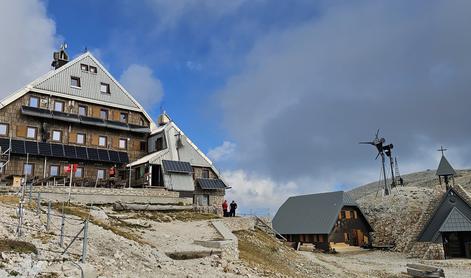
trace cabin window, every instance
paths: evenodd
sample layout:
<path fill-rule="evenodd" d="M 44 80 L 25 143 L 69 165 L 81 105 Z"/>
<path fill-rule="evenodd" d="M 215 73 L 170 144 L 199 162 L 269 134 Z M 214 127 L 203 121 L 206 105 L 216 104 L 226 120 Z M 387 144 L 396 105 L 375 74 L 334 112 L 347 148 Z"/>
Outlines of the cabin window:
<path fill-rule="evenodd" d="M 88 107 L 83 105 L 79 105 L 78 114 L 81 116 L 87 116 L 88 112 L 87 114 L 88 110 Z"/>
<path fill-rule="evenodd" d="M 82 178 L 83 176 L 84 168 L 82 167 L 77 167 L 76 171 L 74 175 L 77 178 Z"/>
<path fill-rule="evenodd" d="M 34 165 L 30 163 L 24 163 L 23 170 L 23 174 L 26 175 L 33 175 L 34 173 Z"/>
<path fill-rule="evenodd" d="M 34 107 L 38 108 L 39 106 L 39 98 L 37 97 L 31 96 L 29 99 L 29 105 L 30 107 Z"/>
<path fill-rule="evenodd" d="M 71 87 L 80 88 L 81 86 L 81 82 L 79 77 L 75 77 L 73 76 L 71 77 L 71 81 L 70 83 Z"/>
<path fill-rule="evenodd" d="M 82 71 L 88 72 L 89 70 L 89 66 L 85 64 L 81 64 L 80 66 Z"/>
<path fill-rule="evenodd" d="M 0 136 L 7 136 L 8 134 L 9 129 L 9 125 L 4 123 L 0 123 Z"/>
<path fill-rule="evenodd" d="M 37 133 L 37 128 L 35 127 L 28 127 L 27 130 L 26 138 L 32 139 L 36 139 Z"/>
<path fill-rule="evenodd" d="M 119 148 L 122 149 L 127 149 L 127 139 L 123 138 L 120 138 L 119 141 Z"/>
<path fill-rule="evenodd" d="M 145 122 L 144 121 L 141 117 L 140 120 L 140 124 L 141 126 L 145 126 Z"/>
<path fill-rule="evenodd" d="M 103 169 L 98 169 L 97 172 L 97 179 L 104 179 L 105 177 L 105 171 L 107 170 Z"/>
<path fill-rule="evenodd" d="M 201 195 L 195 195 L 195 197 L 193 197 L 197 200 L 195 200 L 197 205 L 200 206 L 209 206 L 209 195 L 203 194 Z"/>
<path fill-rule="evenodd" d="M 120 122 L 125 123 L 129 122 L 128 121 L 128 114 L 126 113 L 121 112 L 120 115 Z"/>
<path fill-rule="evenodd" d="M 85 140 L 86 136 L 84 133 L 77 133 L 76 143 L 79 144 L 85 144 Z"/>
<path fill-rule="evenodd" d="M 62 140 L 62 131 L 58 130 L 54 130 L 52 133 L 52 141 L 59 142 L 63 141 Z"/>
<path fill-rule="evenodd" d="M 140 151 L 146 151 L 147 147 L 147 142 L 145 141 L 141 141 L 140 144 Z"/>
<path fill-rule="evenodd" d="M 349 211 L 345 211 L 345 217 L 346 219 L 350 219 L 351 217 L 351 212 Z"/>
<path fill-rule="evenodd" d="M 64 102 L 62 101 L 55 101 L 54 104 L 54 111 L 63 112 L 64 110 Z"/>
<path fill-rule="evenodd" d="M 354 219 L 358 219 L 358 216 L 357 211 L 353 211 L 353 217 Z"/>
<path fill-rule="evenodd" d="M 100 112 L 100 118 L 104 120 L 108 120 L 108 112 L 109 114 L 108 110 L 105 109 L 101 109 Z"/>
<path fill-rule="evenodd" d="M 155 146 L 155 150 L 158 151 L 163 150 L 163 137 L 160 137 L 156 139 Z"/>
<path fill-rule="evenodd" d="M 100 92 L 106 94 L 110 94 L 110 85 L 106 83 L 101 83 L 100 86 Z"/>
<path fill-rule="evenodd" d="M 96 74 L 97 72 L 97 68 L 93 66 L 89 66 L 90 72 Z"/>
<path fill-rule="evenodd" d="M 98 145 L 104 147 L 108 146 L 107 145 L 107 137 L 105 136 L 99 136 L 99 140 Z"/>
<path fill-rule="evenodd" d="M 202 169 L 202 178 L 209 179 L 209 170 L 207 169 Z"/>
<path fill-rule="evenodd" d="M 51 165 L 50 168 L 50 173 L 49 173 L 51 177 L 56 176 L 60 175 L 59 174 L 59 169 L 60 169 L 59 165 Z"/>
<path fill-rule="evenodd" d="M 323 241 L 324 243 L 324 236 L 322 235 L 318 235 L 318 242 L 322 243 Z"/>

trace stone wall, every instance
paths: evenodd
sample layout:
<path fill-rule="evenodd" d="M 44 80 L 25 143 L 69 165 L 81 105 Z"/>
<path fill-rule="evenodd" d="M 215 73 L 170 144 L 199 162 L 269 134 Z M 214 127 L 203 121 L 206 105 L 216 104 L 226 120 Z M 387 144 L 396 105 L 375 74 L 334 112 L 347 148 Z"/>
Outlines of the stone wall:
<path fill-rule="evenodd" d="M 222 219 L 223 223 L 232 231 L 249 230 L 253 230 L 255 227 L 257 221 L 256 217 L 226 217 Z"/>

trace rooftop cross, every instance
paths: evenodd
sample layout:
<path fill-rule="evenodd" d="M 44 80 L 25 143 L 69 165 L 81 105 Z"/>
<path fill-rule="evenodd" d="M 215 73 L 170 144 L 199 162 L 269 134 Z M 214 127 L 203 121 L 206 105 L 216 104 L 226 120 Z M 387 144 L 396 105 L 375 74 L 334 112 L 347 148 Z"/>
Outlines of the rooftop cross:
<path fill-rule="evenodd" d="M 441 149 L 436 150 L 439 151 L 441 151 L 442 155 L 443 157 L 444 155 L 444 151 L 447 151 L 447 149 L 444 149 L 442 145 L 440 148 Z"/>

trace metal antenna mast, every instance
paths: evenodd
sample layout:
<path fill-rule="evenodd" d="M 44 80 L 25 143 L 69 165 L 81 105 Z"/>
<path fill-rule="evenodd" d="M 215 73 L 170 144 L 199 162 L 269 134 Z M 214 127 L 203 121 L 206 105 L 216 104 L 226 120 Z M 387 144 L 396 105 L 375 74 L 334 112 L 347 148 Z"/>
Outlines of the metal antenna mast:
<path fill-rule="evenodd" d="M 404 183 L 402 178 L 400 174 L 397 160 L 397 157 L 394 158 L 395 168 L 396 178 L 398 178 L 398 183 L 400 186 L 404 186 Z"/>

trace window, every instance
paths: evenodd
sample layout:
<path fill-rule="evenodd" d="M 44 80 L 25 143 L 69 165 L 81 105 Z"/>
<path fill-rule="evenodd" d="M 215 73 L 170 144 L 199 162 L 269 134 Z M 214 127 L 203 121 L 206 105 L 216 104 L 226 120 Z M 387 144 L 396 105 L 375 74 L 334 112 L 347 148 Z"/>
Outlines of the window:
<path fill-rule="evenodd" d="M 76 142 L 78 144 L 85 144 L 86 135 L 83 133 L 77 133 Z"/>
<path fill-rule="evenodd" d="M 159 137 L 161 138 L 157 138 L 155 144 L 155 151 L 158 151 L 163 150 L 163 137 Z"/>
<path fill-rule="evenodd" d="M 110 94 L 110 85 L 106 83 L 101 83 L 100 86 L 100 91 L 101 93 Z"/>
<path fill-rule="evenodd" d="M 356 210 L 354 211 L 353 212 L 353 218 L 356 219 L 358 218 L 358 215 Z"/>
<path fill-rule="evenodd" d="M 37 97 L 31 96 L 29 99 L 29 105 L 30 107 L 34 107 L 38 108 L 39 106 L 39 98 Z"/>
<path fill-rule="evenodd" d="M 27 129 L 27 133 L 26 137 L 30 139 L 36 139 L 37 133 L 37 128 L 35 127 L 28 127 Z"/>
<path fill-rule="evenodd" d="M 105 169 L 98 169 L 97 172 L 97 178 L 100 179 L 104 179 L 105 177 Z"/>
<path fill-rule="evenodd" d="M 97 68 L 93 66 L 89 66 L 90 71 L 91 73 L 95 73 L 96 75 L 97 71 Z"/>
<path fill-rule="evenodd" d="M 104 109 L 101 109 L 100 112 L 100 118 L 106 120 L 108 120 L 108 110 Z"/>
<path fill-rule="evenodd" d="M 9 129 L 9 125 L 4 123 L 0 123 L 0 136 L 7 136 L 8 134 Z"/>
<path fill-rule="evenodd" d="M 344 218 L 349 219 L 351 218 L 351 212 L 349 211 L 345 211 L 345 215 L 346 217 Z"/>
<path fill-rule="evenodd" d="M 345 219 L 346 218 L 346 214 L 345 211 L 342 210 L 341 213 L 341 218 L 339 219 Z"/>
<path fill-rule="evenodd" d="M 64 102 L 62 101 L 57 101 L 57 99 L 54 103 L 54 111 L 63 112 L 64 110 Z"/>
<path fill-rule="evenodd" d="M 140 144 L 140 151 L 146 151 L 147 147 L 147 142 L 145 141 L 141 141 Z"/>
<path fill-rule="evenodd" d="M 23 172 L 24 175 L 33 175 L 34 171 L 34 165 L 29 163 L 24 163 Z"/>
<path fill-rule="evenodd" d="M 99 140 L 98 145 L 104 147 L 108 146 L 107 145 L 107 137 L 105 136 L 99 136 Z"/>
<path fill-rule="evenodd" d="M 209 170 L 207 169 L 203 169 L 202 172 L 202 178 L 208 179 L 209 177 Z"/>
<path fill-rule="evenodd" d="M 77 167 L 76 171 L 74 175 L 74 177 L 78 178 L 82 178 L 83 176 L 84 168 L 82 167 Z"/>
<path fill-rule="evenodd" d="M 80 78 L 78 77 L 73 77 L 72 75 L 71 80 L 71 84 L 69 84 L 73 87 L 80 88 L 81 86 Z"/>
<path fill-rule="evenodd" d="M 78 115 L 79 114 L 81 116 L 87 116 L 88 114 L 88 107 L 83 105 L 79 105 Z"/>
<path fill-rule="evenodd" d="M 54 130 L 52 133 L 52 141 L 61 142 L 62 140 L 62 131 L 58 130 Z"/>
<path fill-rule="evenodd" d="M 120 115 L 120 122 L 127 123 L 128 121 L 128 114 L 126 113 L 121 112 Z"/>
<path fill-rule="evenodd" d="M 140 120 L 140 124 L 141 126 L 145 126 L 145 123 L 143 119 L 141 118 Z"/>
<path fill-rule="evenodd" d="M 59 171 L 60 167 L 57 165 L 51 165 L 50 168 L 50 174 L 51 178 L 53 176 L 57 176 L 59 175 Z"/>
<path fill-rule="evenodd" d="M 119 148 L 122 149 L 127 149 L 127 139 L 123 138 L 120 138 L 119 141 Z"/>
<path fill-rule="evenodd" d="M 196 202 L 195 203 L 199 206 L 209 206 L 209 195 L 205 195 L 207 194 L 203 195 L 195 195 Z"/>
<path fill-rule="evenodd" d="M 89 68 L 89 66 L 85 64 L 81 64 L 80 66 L 82 71 L 84 71 L 88 72 Z"/>

